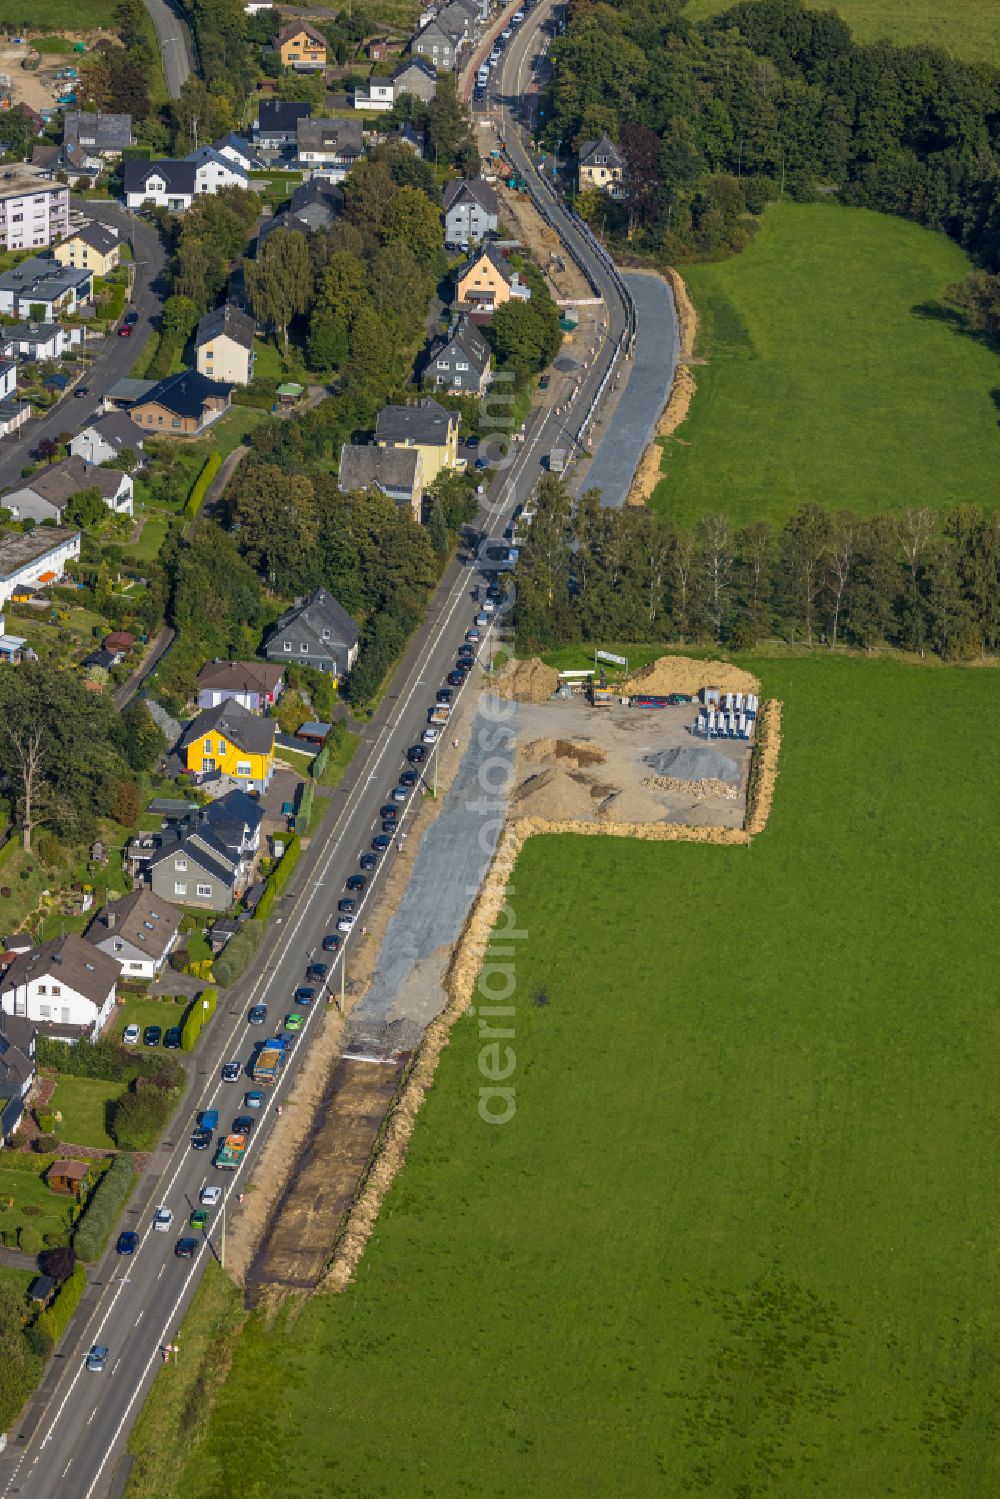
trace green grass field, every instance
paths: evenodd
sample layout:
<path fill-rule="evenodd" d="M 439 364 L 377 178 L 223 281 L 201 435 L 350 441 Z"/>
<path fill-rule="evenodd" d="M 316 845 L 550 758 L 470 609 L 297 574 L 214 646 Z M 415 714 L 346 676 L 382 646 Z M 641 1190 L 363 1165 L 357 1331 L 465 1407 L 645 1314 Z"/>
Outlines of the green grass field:
<path fill-rule="evenodd" d="M 48 1107 L 49 1112 L 62 1112 L 63 1118 L 56 1131 L 59 1139 L 67 1144 L 87 1146 L 110 1150 L 114 1149 L 114 1143 L 106 1129 L 106 1105 L 113 1099 L 117 1099 L 124 1091 L 123 1084 L 77 1077 L 66 1074 L 59 1077 Z"/>
<path fill-rule="evenodd" d="M 867 42 L 885 38 L 899 45 L 931 45 L 941 47 L 958 58 L 1000 64 L 1000 30 L 997 25 L 997 11 L 993 0 L 836 0 L 829 6 L 817 0 L 817 8 L 834 8 L 849 26 L 857 40 Z M 701 20 L 730 8 L 731 0 L 688 0 L 684 13 L 689 20 Z"/>
<path fill-rule="evenodd" d="M 994 506 L 1000 443 L 994 394 L 1000 385 L 1000 358 L 935 314 L 949 285 L 963 278 L 971 265 L 953 241 L 897 218 L 826 204 L 800 207 L 786 203 L 767 209 L 757 240 L 740 256 L 723 263 L 686 266 L 683 273 L 702 320 L 698 351 L 710 362 L 693 370 L 699 387 L 687 421 L 665 442 L 664 473 L 651 503 L 686 525 L 705 513 L 723 510 L 738 525 L 765 518 L 780 522 L 807 501 L 868 514 L 922 504 L 943 510 L 959 503 Z"/>
<path fill-rule="evenodd" d="M 75 29 L 84 31 L 100 27 L 114 28 L 115 0 L 77 0 L 70 6 L 67 0 L 0 0 L 0 28 L 16 33 L 21 28 L 45 27 L 57 30 L 71 26 Z"/>
<path fill-rule="evenodd" d="M 995 855 L 1000 768 L 991 748 L 1000 715 L 993 672 L 819 657 L 761 663 L 765 691 L 785 701 L 782 766 L 771 824 L 750 849 L 565 837 L 531 840 L 514 872 L 515 984 L 511 1025 L 517 1112 L 503 1128 L 480 1121 L 480 1020 L 459 1022 L 353 1286 L 270 1323 L 257 1316 L 211 1355 L 233 1368 L 209 1421 L 202 1380 L 181 1400 L 173 1370 L 161 1372 L 133 1445 L 141 1452 L 129 1490 L 150 1499 L 276 1498 L 499 1495 L 501 1499 L 674 1496 L 972 1499 L 1000 1491 L 999 1392 L 993 1097 L 1000 1028 L 994 997 Z"/>
<path fill-rule="evenodd" d="M 9 1169 L 0 1164 L 0 1236 L 9 1247 L 16 1246 L 16 1232 L 26 1224 L 35 1227 L 42 1235 L 68 1233 L 72 1220 L 73 1199 L 66 1194 L 54 1192 L 50 1189 L 41 1175 L 25 1170 Z M 13 1205 L 6 1206 L 10 1199 Z"/>

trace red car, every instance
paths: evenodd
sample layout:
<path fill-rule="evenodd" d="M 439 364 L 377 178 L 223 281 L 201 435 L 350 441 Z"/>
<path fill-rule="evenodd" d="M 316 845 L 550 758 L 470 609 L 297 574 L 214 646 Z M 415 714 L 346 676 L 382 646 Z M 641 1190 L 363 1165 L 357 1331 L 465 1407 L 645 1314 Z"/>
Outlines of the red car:
<path fill-rule="evenodd" d="M 118 328 L 117 333 L 119 337 L 130 337 L 132 333 L 132 327 L 129 323 L 124 323 Z"/>

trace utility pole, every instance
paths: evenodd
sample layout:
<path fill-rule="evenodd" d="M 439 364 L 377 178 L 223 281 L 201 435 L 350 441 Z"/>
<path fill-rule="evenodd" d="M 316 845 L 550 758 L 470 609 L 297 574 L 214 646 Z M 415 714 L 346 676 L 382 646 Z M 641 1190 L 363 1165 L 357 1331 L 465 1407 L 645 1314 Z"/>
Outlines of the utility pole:
<path fill-rule="evenodd" d="M 220 1268 L 225 1269 L 225 1243 L 226 1221 L 226 1205 L 225 1198 L 223 1198 L 222 1205 L 221 1228 L 220 1251 Z"/>

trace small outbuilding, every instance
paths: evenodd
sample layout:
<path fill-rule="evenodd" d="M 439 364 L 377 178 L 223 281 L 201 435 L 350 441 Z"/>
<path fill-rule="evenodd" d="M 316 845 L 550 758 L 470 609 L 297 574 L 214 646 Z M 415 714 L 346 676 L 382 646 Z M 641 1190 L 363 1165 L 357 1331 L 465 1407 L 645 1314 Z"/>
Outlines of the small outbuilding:
<path fill-rule="evenodd" d="M 76 1160 L 56 1160 L 49 1168 L 46 1178 L 47 1184 L 51 1190 L 80 1198 L 89 1182 L 91 1167 L 88 1163 Z"/>

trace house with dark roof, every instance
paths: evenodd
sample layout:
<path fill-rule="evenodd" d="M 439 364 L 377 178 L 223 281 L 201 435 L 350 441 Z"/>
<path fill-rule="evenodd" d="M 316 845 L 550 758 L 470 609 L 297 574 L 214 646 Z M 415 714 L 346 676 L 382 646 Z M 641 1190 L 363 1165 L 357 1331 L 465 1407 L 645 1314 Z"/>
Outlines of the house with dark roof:
<path fill-rule="evenodd" d="M 613 198 L 624 197 L 623 179 L 624 163 L 618 150 L 605 132 L 599 139 L 582 142 L 578 148 L 578 191 L 597 189 L 605 191 Z"/>
<path fill-rule="evenodd" d="M 468 249 L 470 245 L 480 243 L 488 233 L 496 233 L 498 225 L 498 202 L 495 189 L 481 179 L 453 179 L 445 185 L 443 196 L 443 212 L 446 246 Z"/>
<path fill-rule="evenodd" d="M 198 435 L 230 408 L 231 384 L 214 381 L 196 370 L 184 369 L 157 382 L 147 393 L 128 408 L 130 418 L 146 432 L 191 436 Z"/>
<path fill-rule="evenodd" d="M 489 313 L 512 299 L 530 300 L 531 290 L 521 279 L 517 271 L 491 241 L 486 240 L 475 255 L 455 271 L 456 304 L 474 312 Z"/>
<path fill-rule="evenodd" d="M 204 316 L 198 324 L 194 340 L 197 370 L 206 377 L 236 385 L 247 385 L 253 379 L 255 322 L 251 315 L 228 303 Z"/>
<path fill-rule="evenodd" d="M 81 304 L 90 302 L 93 294 L 93 273 L 83 268 L 63 266 L 50 254 L 32 256 L 0 273 L 0 312 L 22 318 L 31 317 L 38 321 L 55 321 L 59 313 L 73 314 Z"/>
<path fill-rule="evenodd" d="M 277 33 L 273 45 L 283 67 L 288 67 L 298 72 L 310 72 L 325 69 L 327 61 L 327 39 L 317 28 L 302 20 L 296 20 L 282 27 Z"/>
<path fill-rule="evenodd" d="M 459 51 L 466 37 L 467 28 L 463 16 L 461 20 L 443 11 L 433 19 L 412 39 L 411 50 L 414 55 L 422 58 L 436 69 L 450 71 L 455 68 Z"/>
<path fill-rule="evenodd" d="M 307 235 L 326 229 L 342 214 L 345 202 L 343 187 L 324 176 L 314 175 L 293 190 L 287 210 L 263 221 L 258 233 L 257 243 L 258 249 L 271 232 L 280 227 L 298 231 Z"/>
<path fill-rule="evenodd" d="M 244 137 L 235 132 L 230 132 L 212 143 L 213 150 L 219 155 L 243 167 L 247 172 L 264 169 L 266 165 L 265 161 Z"/>
<path fill-rule="evenodd" d="M 402 405 L 388 405 L 381 410 L 376 418 L 375 442 L 378 447 L 412 449 L 420 452 L 424 486 L 429 487 L 442 469 L 456 469 L 465 465 L 458 457 L 459 415 L 446 409 L 431 397 L 425 397 Z"/>
<path fill-rule="evenodd" d="M 424 102 L 430 102 L 436 95 L 436 70 L 426 58 L 418 55 L 403 59 L 393 72 L 394 98 L 398 99 L 404 93 L 410 94 Z"/>
<path fill-rule="evenodd" d="M 154 979 L 162 973 L 170 952 L 177 943 L 181 915 L 171 905 L 147 888 L 138 888 L 120 899 L 108 903 L 94 918 L 85 934 L 86 940 L 119 963 L 126 974 L 136 979 Z"/>
<path fill-rule="evenodd" d="M 359 631 L 355 622 L 327 590 L 319 588 L 307 600 L 299 600 L 277 620 L 266 640 L 264 651 L 269 660 L 277 662 L 296 661 L 329 673 L 337 680 L 345 676 L 356 662 L 359 646 Z"/>
<path fill-rule="evenodd" d="M 262 713 L 277 702 L 283 688 L 283 666 L 267 661 L 233 661 L 217 659 L 205 664 L 199 673 L 196 684 L 198 708 L 214 708 L 222 703 L 235 701 L 250 712 Z"/>
<path fill-rule="evenodd" d="M 131 515 L 133 511 L 133 483 L 131 476 L 119 470 L 95 466 L 74 455 L 56 464 L 49 465 L 37 470 L 17 488 L 5 495 L 3 502 L 16 520 L 32 519 L 61 521 L 67 506 L 82 490 L 96 488 L 108 510 L 115 514 Z"/>
<path fill-rule="evenodd" d="M 54 246 L 52 252 L 54 258 L 62 265 L 89 270 L 96 276 L 105 277 L 118 266 L 121 252 L 121 240 L 115 228 L 93 221 L 80 227 Z"/>
<path fill-rule="evenodd" d="M 199 780 L 228 776 L 245 790 L 266 791 L 272 776 L 274 765 L 275 720 L 260 717 L 235 700 L 223 700 L 211 707 L 203 709 L 182 734 L 178 747 L 187 771 Z"/>
<path fill-rule="evenodd" d="M 357 161 L 364 156 L 363 126 L 360 120 L 349 118 L 305 118 L 299 120 L 297 127 L 297 162 L 300 167 L 322 175 L 334 182 L 342 181 Z"/>
<path fill-rule="evenodd" d="M 421 453 L 415 448 L 379 447 L 373 444 L 345 444 L 341 450 L 338 477 L 339 488 L 345 493 L 375 488 L 412 514 L 413 520 L 420 522 L 424 488 Z"/>
<path fill-rule="evenodd" d="M 0 1146 L 8 1145 L 23 1115 L 25 1101 L 35 1080 L 36 1028 L 27 1018 L 0 1013 Z"/>
<path fill-rule="evenodd" d="M 165 159 L 150 161 L 126 159 L 123 165 L 123 187 L 126 206 L 136 210 L 147 204 L 163 207 L 179 213 L 190 207 L 196 194 L 196 165 L 193 161 Z"/>
<path fill-rule="evenodd" d="M 297 144 L 297 123 L 310 115 L 310 105 L 301 101 L 285 101 L 274 99 L 262 99 L 259 106 L 258 117 L 253 126 L 253 141 L 258 147 L 270 150 L 279 150 Z"/>
<path fill-rule="evenodd" d="M 262 811 L 257 801 L 240 791 L 232 792 L 163 829 L 159 835 L 141 835 L 130 844 L 126 856 L 135 877 L 147 880 L 154 897 L 217 911 L 228 909 L 248 888 L 261 842 Z"/>
<path fill-rule="evenodd" d="M 90 154 L 109 160 L 117 159 L 133 143 L 131 114 L 125 113 L 86 112 L 68 109 L 63 116 L 63 144 L 78 146 Z"/>
<path fill-rule="evenodd" d="M 12 325 L 6 325 L 0 328 L 0 349 L 5 357 L 15 356 L 34 362 L 44 362 L 59 359 L 63 353 L 81 345 L 83 341 L 83 331 L 81 327 L 54 322 L 38 322 L 25 321 Z"/>
<path fill-rule="evenodd" d="M 432 344 L 429 350 L 422 377 L 424 385 L 458 394 L 482 394 L 490 381 L 490 348 L 482 334 L 468 319 L 462 317 L 451 331 Z"/>
<path fill-rule="evenodd" d="M 99 465 L 117 457 L 123 452 L 129 450 L 135 453 L 139 466 L 145 462 L 143 432 L 124 411 L 112 411 L 87 425 L 69 441 L 68 447 L 71 454 L 92 465 Z"/>
<path fill-rule="evenodd" d="M 28 1019 L 43 1033 L 64 1040 L 96 1039 L 114 1008 L 117 982 L 121 972 L 119 963 L 76 934 L 69 934 L 49 941 L 18 956 L 0 973 L 0 1007 L 5 1014 Z"/>
<path fill-rule="evenodd" d="M 184 159 L 195 165 L 195 196 L 214 195 L 226 187 L 250 188 L 249 170 L 244 164 L 218 152 L 209 144 L 196 149 Z"/>

